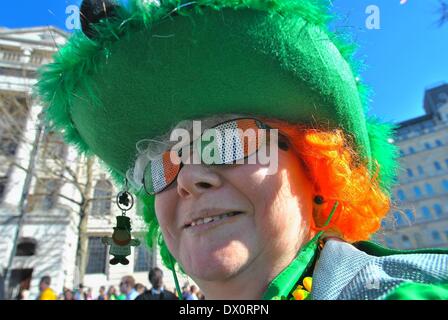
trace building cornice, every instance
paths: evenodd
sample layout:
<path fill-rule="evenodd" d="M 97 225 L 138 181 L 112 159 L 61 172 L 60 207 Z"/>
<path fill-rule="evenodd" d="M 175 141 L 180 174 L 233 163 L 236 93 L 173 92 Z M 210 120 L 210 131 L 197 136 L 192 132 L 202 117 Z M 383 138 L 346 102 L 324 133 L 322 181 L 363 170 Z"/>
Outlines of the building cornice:
<path fill-rule="evenodd" d="M 433 120 L 434 116 L 431 114 L 428 114 L 406 120 L 398 123 L 399 129 L 410 126 L 420 123 L 430 120 Z"/>
<path fill-rule="evenodd" d="M 50 47 L 56 50 L 60 49 L 57 46 L 62 44 L 58 44 L 53 40 L 36 40 L 17 37 L 17 35 L 25 33 L 34 33 L 43 32 L 41 33 L 47 32 L 54 33 L 59 36 L 65 39 L 69 38 L 70 34 L 58 28 L 51 26 L 47 27 L 36 27 L 28 28 L 14 29 L 0 30 L 0 40 L 23 43 L 40 46 L 43 50 L 44 47 Z M 8 44 L 11 46 L 13 44 Z"/>
<path fill-rule="evenodd" d="M 7 29 L 0 29 L 0 36 L 11 35 L 27 33 L 34 32 L 42 32 L 53 31 L 66 38 L 68 38 L 70 34 L 54 26 L 49 25 L 51 26 L 42 26 L 25 28 Z"/>

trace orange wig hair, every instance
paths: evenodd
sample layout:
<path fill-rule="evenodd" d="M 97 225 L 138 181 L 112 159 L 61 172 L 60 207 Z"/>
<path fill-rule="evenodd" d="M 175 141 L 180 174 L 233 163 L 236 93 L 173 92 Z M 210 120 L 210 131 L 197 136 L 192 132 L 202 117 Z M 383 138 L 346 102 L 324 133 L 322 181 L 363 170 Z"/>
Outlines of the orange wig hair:
<path fill-rule="evenodd" d="M 264 121 L 272 127 L 279 129 L 279 133 L 287 137 L 291 145 L 303 163 L 317 195 L 323 196 L 324 202 L 320 205 L 315 205 L 313 212 L 312 230 L 317 231 L 323 230 L 335 233 L 342 237 L 345 241 L 352 242 L 366 240 L 380 228 L 382 220 L 390 209 L 391 202 L 387 194 L 380 189 L 378 178 L 378 173 L 380 169 L 377 164 L 373 176 L 350 145 L 350 139 L 339 129 L 326 131 L 306 128 L 282 121 L 272 120 Z M 337 200 L 339 205 L 328 226 L 323 228 L 323 224 L 327 219 L 333 206 Z"/>

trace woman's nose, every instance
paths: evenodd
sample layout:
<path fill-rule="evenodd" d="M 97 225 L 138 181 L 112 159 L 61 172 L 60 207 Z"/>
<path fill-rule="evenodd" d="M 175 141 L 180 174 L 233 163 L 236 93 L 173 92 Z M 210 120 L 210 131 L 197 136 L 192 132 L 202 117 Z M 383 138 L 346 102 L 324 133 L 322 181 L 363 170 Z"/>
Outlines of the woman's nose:
<path fill-rule="evenodd" d="M 184 198 L 195 197 L 212 188 L 217 188 L 221 186 L 222 182 L 221 177 L 212 169 L 200 164 L 185 164 L 181 169 L 178 175 L 177 180 L 177 190 L 179 195 Z"/>

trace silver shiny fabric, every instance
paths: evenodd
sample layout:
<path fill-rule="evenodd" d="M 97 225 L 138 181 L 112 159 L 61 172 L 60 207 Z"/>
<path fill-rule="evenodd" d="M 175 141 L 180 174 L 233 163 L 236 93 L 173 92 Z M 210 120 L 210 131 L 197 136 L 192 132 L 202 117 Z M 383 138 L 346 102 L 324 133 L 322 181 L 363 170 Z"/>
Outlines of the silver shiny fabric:
<path fill-rule="evenodd" d="M 371 256 L 359 250 L 353 246 L 345 242 L 337 240 L 328 240 L 324 246 L 314 269 L 313 278 L 312 298 L 318 300 L 363 300 L 382 299 L 390 293 L 397 287 L 405 282 L 432 283 L 448 282 L 448 254 L 402 254 L 380 257 Z"/>

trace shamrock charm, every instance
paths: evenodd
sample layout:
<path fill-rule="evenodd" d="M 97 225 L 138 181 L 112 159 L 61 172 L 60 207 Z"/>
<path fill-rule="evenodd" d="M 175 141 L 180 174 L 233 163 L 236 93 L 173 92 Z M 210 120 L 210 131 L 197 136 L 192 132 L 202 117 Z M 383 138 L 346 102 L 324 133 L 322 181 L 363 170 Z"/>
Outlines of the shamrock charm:
<path fill-rule="evenodd" d="M 117 204 L 119 208 L 123 211 L 127 211 L 131 209 L 133 205 L 133 198 L 131 194 L 127 191 L 121 191 L 117 196 Z"/>

